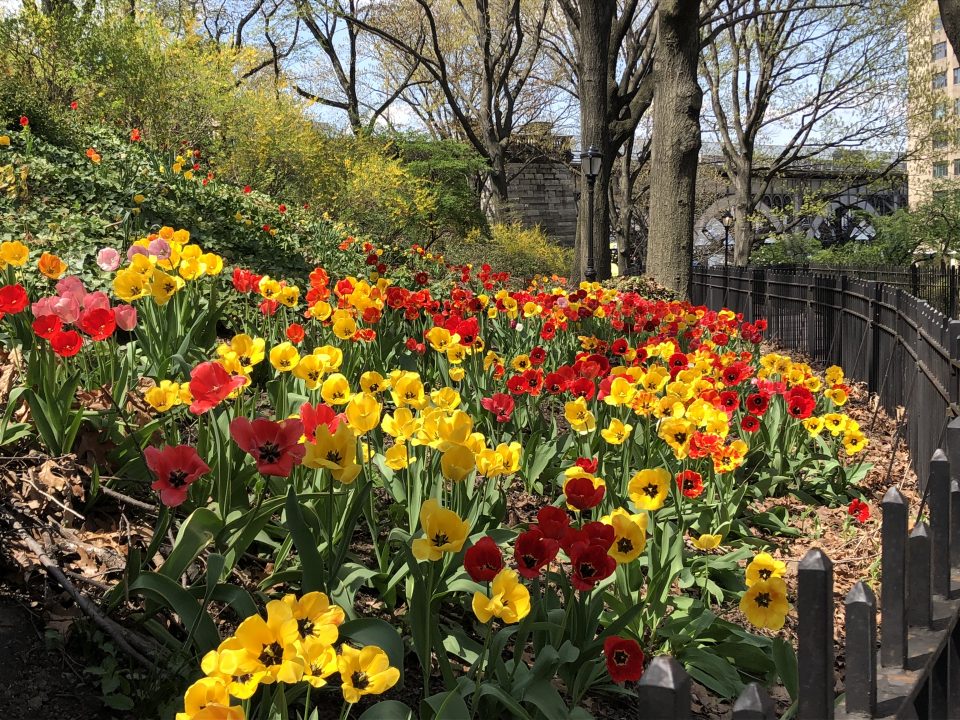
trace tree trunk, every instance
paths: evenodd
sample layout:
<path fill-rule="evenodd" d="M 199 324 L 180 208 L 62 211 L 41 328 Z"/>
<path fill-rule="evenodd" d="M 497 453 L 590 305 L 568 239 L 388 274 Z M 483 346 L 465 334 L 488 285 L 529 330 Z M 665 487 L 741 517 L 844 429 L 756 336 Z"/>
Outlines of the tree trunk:
<path fill-rule="evenodd" d="M 620 155 L 619 200 L 619 219 L 620 231 L 617 239 L 618 249 L 618 270 L 620 275 L 628 275 L 633 269 L 628 267 L 628 254 L 631 243 L 633 215 L 633 196 L 634 179 L 632 172 L 632 167 L 634 144 L 634 137 L 630 136 L 624 146 L 624 152 Z"/>
<path fill-rule="evenodd" d="M 754 207 L 752 180 L 752 161 L 747 157 L 742 157 L 738 163 L 733 180 L 734 198 L 734 238 L 732 260 L 733 265 L 741 267 L 748 265 L 754 239 L 754 229 L 752 218 Z"/>
<path fill-rule="evenodd" d="M 495 222 L 508 223 L 513 219 L 509 199 L 509 185 L 505 154 L 497 141 L 488 142 L 489 148 L 490 167 L 487 173 L 490 196 L 490 215 Z"/>
<path fill-rule="evenodd" d="M 654 62 L 653 130 L 651 160 L 650 221 L 647 251 L 647 273 L 659 283 L 685 296 L 689 296 L 692 260 L 695 192 L 699 148 L 701 143 L 699 118 L 702 101 L 702 91 L 698 84 L 699 32 L 699 0 L 661 0 L 657 12 L 658 31 Z"/>
<path fill-rule="evenodd" d="M 579 262 L 575 262 L 576 277 L 585 278 L 587 251 L 587 242 L 592 240 L 594 249 L 594 266 L 598 280 L 608 279 L 611 275 L 609 237 L 610 233 L 609 200 L 610 179 L 613 162 L 608 123 L 608 83 L 610 75 L 608 52 L 615 6 L 610 0 L 581 0 L 580 7 L 581 24 L 579 93 L 581 113 L 581 152 L 592 146 L 603 154 L 602 168 L 593 188 L 594 209 L 592 229 L 587 226 L 588 195 L 589 189 L 585 175 L 581 172 L 578 218 L 579 234 L 577 252 Z"/>
<path fill-rule="evenodd" d="M 960 52 L 960 0 L 938 0 L 939 11 L 946 35 L 955 53 Z"/>

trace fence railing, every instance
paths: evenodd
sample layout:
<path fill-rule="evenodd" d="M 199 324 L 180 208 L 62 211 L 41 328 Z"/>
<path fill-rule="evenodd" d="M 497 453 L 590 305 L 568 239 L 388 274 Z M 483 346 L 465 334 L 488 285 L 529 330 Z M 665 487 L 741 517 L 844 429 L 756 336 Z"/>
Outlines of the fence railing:
<path fill-rule="evenodd" d="M 765 318 L 768 323 L 767 336 L 785 348 L 800 350 L 814 360 L 842 366 L 849 377 L 866 383 L 870 392 L 877 394 L 884 409 L 898 420 L 894 447 L 905 441 L 918 477 L 924 479 L 922 463 L 939 447 L 944 447 L 948 422 L 960 414 L 960 323 L 899 287 L 886 282 L 813 269 L 752 268 L 694 269 L 692 301 L 716 309 L 726 306 L 750 319 Z"/>
<path fill-rule="evenodd" d="M 798 649 L 798 698 L 795 718 L 802 720 L 829 720 L 845 718 L 927 718 L 937 720 L 960 718 L 960 472 L 960 420 L 954 420 L 949 429 L 950 461 L 941 449 L 934 452 L 925 481 L 929 521 L 917 522 L 908 533 L 909 504 L 895 486 L 891 486 L 882 500 L 881 613 L 878 649 L 877 598 L 867 582 L 859 581 L 847 592 L 844 604 L 844 692 L 842 700 L 835 693 L 834 590 L 833 563 L 821 549 L 811 549 L 799 562 L 796 603 Z M 692 717 L 690 678 L 677 661 L 667 655 L 654 658 L 639 682 L 639 720 L 685 720 Z M 733 706 L 732 720 L 775 720 L 775 705 L 760 684 L 748 684 Z"/>

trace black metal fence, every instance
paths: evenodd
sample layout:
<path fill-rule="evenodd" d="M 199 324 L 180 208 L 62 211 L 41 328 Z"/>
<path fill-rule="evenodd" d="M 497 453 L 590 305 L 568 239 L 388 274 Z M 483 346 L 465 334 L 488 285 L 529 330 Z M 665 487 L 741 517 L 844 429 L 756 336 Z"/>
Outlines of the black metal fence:
<path fill-rule="evenodd" d="M 842 701 L 835 692 L 834 593 L 833 562 L 819 549 L 811 549 L 799 563 L 796 601 L 798 648 L 798 699 L 795 717 L 804 720 L 831 720 L 835 718 L 926 718 L 937 720 L 960 717 L 960 473 L 960 420 L 950 423 L 949 437 L 950 461 L 940 449 L 934 453 L 926 480 L 929 522 L 917 522 L 908 533 L 909 505 L 896 487 L 890 487 L 882 501 L 882 572 L 880 640 L 878 652 L 877 601 L 872 588 L 861 580 L 848 591 L 844 605 L 845 646 L 844 651 L 845 680 Z M 679 664 L 667 655 L 653 659 L 639 683 L 639 708 L 636 717 L 645 720 L 684 720 L 692 717 L 690 678 Z M 774 705 L 765 690 L 755 683 L 747 686 L 733 706 L 732 720 L 773 720 L 776 716 Z"/>
<path fill-rule="evenodd" d="M 960 268 L 940 266 L 920 267 L 916 265 L 908 266 L 884 266 L 868 268 L 839 267 L 815 264 L 769 266 L 766 271 L 791 272 L 813 272 L 821 276 L 843 276 L 862 281 L 883 283 L 887 287 L 901 289 L 913 296 L 925 301 L 931 306 L 951 318 L 957 318 L 960 307 Z"/>
<path fill-rule="evenodd" d="M 948 421 L 960 414 L 960 320 L 954 320 L 902 288 L 883 281 L 812 269 L 750 268 L 694 269 L 692 294 L 694 303 L 717 309 L 728 307 L 750 319 L 767 318 L 769 338 L 786 348 L 799 350 L 816 361 L 843 366 L 848 377 L 867 383 L 869 391 L 877 394 L 884 409 L 898 420 L 896 443 L 905 440 L 916 474 L 923 480 L 922 463 L 936 448 L 944 446 Z"/>

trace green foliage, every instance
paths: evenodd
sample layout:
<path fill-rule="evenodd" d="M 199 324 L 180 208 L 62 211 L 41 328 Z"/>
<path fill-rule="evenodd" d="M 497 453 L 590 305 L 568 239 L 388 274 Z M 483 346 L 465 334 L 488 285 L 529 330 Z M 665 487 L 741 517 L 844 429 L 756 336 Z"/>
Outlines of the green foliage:
<path fill-rule="evenodd" d="M 803 264 L 809 262 L 812 256 L 823 248 L 815 238 L 808 238 L 804 232 L 794 232 L 774 238 L 756 250 L 751 255 L 751 263 L 758 265 Z"/>
<path fill-rule="evenodd" d="M 448 243 L 446 256 L 448 261 L 455 264 L 471 263 L 477 266 L 487 263 L 501 271 L 505 271 L 522 280 L 528 280 L 538 275 L 566 275 L 571 267 L 572 250 L 553 244 L 540 227 L 526 228 L 518 223 L 507 224 L 495 223 L 490 225 L 490 235 L 486 236 L 478 230 L 468 233 L 462 241 Z"/>

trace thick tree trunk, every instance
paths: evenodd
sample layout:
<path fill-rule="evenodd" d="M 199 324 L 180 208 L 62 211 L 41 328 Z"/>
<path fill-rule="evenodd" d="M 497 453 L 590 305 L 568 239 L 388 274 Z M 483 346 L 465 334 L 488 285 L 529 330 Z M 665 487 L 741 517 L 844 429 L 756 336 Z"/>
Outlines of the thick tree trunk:
<path fill-rule="evenodd" d="M 581 194 L 578 210 L 579 242 L 577 250 L 578 260 L 575 264 L 576 277 L 583 278 L 586 269 L 587 243 L 591 238 L 594 246 L 594 265 L 598 280 L 608 279 L 611 274 L 609 238 L 610 234 L 609 191 L 613 160 L 608 127 L 608 83 L 610 75 L 608 52 L 615 5 L 608 0 L 581 0 L 580 7 L 581 26 L 580 53 L 580 78 L 579 87 L 581 114 L 581 150 L 586 151 L 591 145 L 603 154 L 602 168 L 593 188 L 594 209 L 592 229 L 587 226 L 587 215 L 589 187 L 582 172 L 580 184 Z"/>
<path fill-rule="evenodd" d="M 938 0 L 939 11 L 946 35 L 952 47 L 955 52 L 960 52 L 960 0 Z"/>
<path fill-rule="evenodd" d="M 754 226 L 751 218 L 754 208 L 752 180 L 752 162 L 746 158 L 742 158 L 737 168 L 733 179 L 734 199 L 734 239 L 732 253 L 731 264 L 741 267 L 748 265 L 754 239 Z"/>
<path fill-rule="evenodd" d="M 685 296 L 689 296 L 692 260 L 695 192 L 699 148 L 701 143 L 699 119 L 703 93 L 697 82 L 699 50 L 699 0 L 661 0 L 657 12 L 658 32 L 654 63 L 653 132 L 651 158 L 650 222 L 647 250 L 647 273 L 659 283 Z"/>
<path fill-rule="evenodd" d="M 632 135 L 624 145 L 624 150 L 620 157 L 619 198 L 619 219 L 620 231 L 617 239 L 618 251 L 618 270 L 620 275 L 627 275 L 630 271 L 627 260 L 629 249 L 632 245 L 631 240 L 633 216 L 633 193 L 634 179 L 632 175 L 632 167 L 634 144 L 634 139 Z"/>
<path fill-rule="evenodd" d="M 490 147 L 488 151 L 490 160 L 490 167 L 488 171 L 488 183 L 490 191 L 490 214 L 493 220 L 497 222 L 508 223 L 513 219 L 509 199 L 509 187 L 505 156 L 499 144 L 494 141 L 489 143 Z"/>

